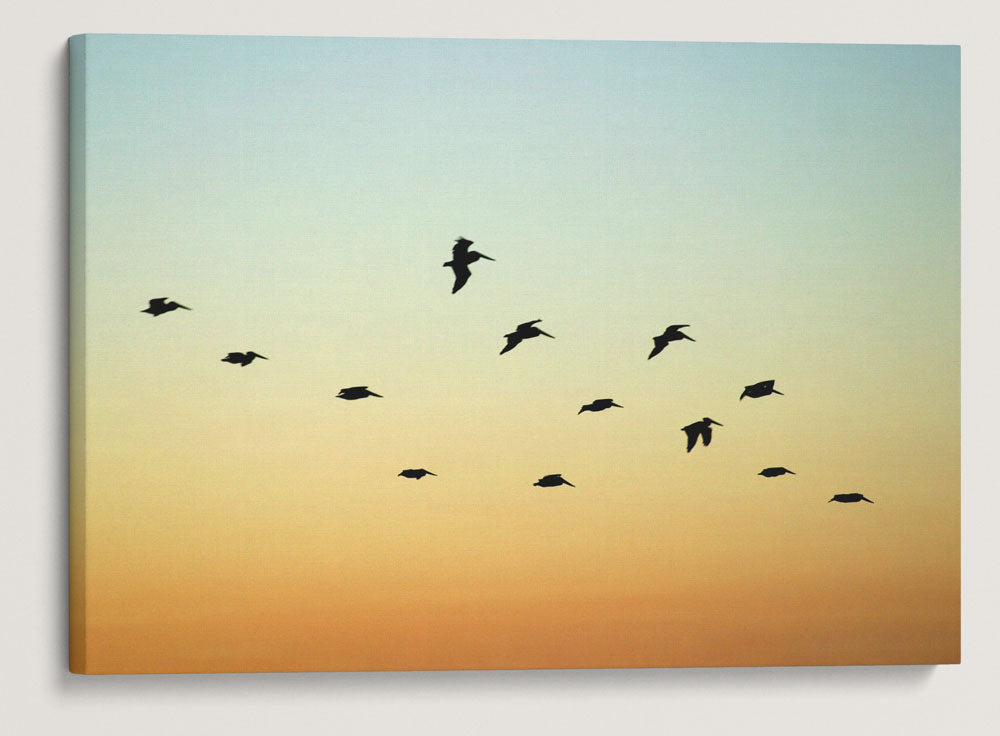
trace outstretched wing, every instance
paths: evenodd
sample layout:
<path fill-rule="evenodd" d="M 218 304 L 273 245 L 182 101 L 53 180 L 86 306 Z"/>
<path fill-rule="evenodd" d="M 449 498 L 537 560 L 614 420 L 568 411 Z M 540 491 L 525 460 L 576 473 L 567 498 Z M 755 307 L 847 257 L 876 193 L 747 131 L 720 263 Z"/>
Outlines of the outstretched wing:
<path fill-rule="evenodd" d="M 654 342 L 654 347 L 647 359 L 650 359 L 660 353 L 668 344 L 667 340 L 662 339 L 662 336 L 658 336 L 653 338 Z"/>
<path fill-rule="evenodd" d="M 703 439 L 704 446 L 707 446 L 711 443 L 712 431 L 711 427 L 706 424 L 701 431 L 701 435 Z"/>
<path fill-rule="evenodd" d="M 457 261 L 451 265 L 451 267 L 455 275 L 455 281 L 452 289 L 452 293 L 455 293 L 465 285 L 471 275 L 471 271 L 465 263 L 457 262 Z"/>
<path fill-rule="evenodd" d="M 456 240 L 452 250 L 453 258 L 460 259 L 467 255 L 469 247 L 474 242 L 463 237 L 456 238 Z"/>
<path fill-rule="evenodd" d="M 520 331 L 526 330 L 542 320 L 541 319 L 538 319 L 517 325 L 517 330 Z"/>
<path fill-rule="evenodd" d="M 506 335 L 507 343 L 505 347 L 501 350 L 500 355 L 501 355 L 511 350 L 515 347 L 521 342 L 522 338 L 515 333 L 511 333 Z"/>
<path fill-rule="evenodd" d="M 767 381 L 762 381 L 756 384 L 756 388 L 765 391 L 772 391 L 776 380 L 765 380 Z"/>
<path fill-rule="evenodd" d="M 682 428 L 687 436 L 687 452 L 690 452 L 696 444 L 699 434 L 698 428 L 691 426 Z"/>
<path fill-rule="evenodd" d="M 229 360 L 231 359 L 242 360 L 245 358 L 244 354 L 239 352 L 231 352 L 227 354 L 226 359 Z"/>

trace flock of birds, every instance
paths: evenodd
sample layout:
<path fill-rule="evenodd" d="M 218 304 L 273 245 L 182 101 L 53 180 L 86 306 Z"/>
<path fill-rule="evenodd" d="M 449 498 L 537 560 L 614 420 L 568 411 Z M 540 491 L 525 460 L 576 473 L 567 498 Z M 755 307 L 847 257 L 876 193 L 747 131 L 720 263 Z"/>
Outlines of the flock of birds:
<path fill-rule="evenodd" d="M 442 265 L 451 268 L 454 274 L 453 294 L 465 286 L 471 275 L 470 265 L 482 259 L 494 261 L 491 257 L 469 248 L 474 242 L 460 236 L 452 249 L 452 259 Z M 686 451 L 690 453 L 700 438 L 703 446 L 709 446 L 712 439 L 712 427 L 724 425 L 708 417 L 703 418 L 682 428 L 687 440 Z M 536 326 L 542 319 L 536 319 L 518 325 L 513 332 L 505 334 L 506 343 L 499 353 L 502 355 L 516 348 L 522 341 L 540 336 L 555 337 Z M 681 331 L 691 325 L 678 324 L 668 326 L 662 334 L 652 337 L 654 346 L 647 359 L 651 359 L 668 347 L 671 342 L 696 341 Z M 775 388 L 775 380 L 766 380 L 745 386 L 739 398 L 760 398 L 774 394 L 785 395 Z M 149 299 L 149 306 L 141 311 L 154 317 L 180 309 L 189 310 L 191 308 L 165 298 Z M 258 358 L 268 360 L 265 356 L 252 351 L 230 352 L 220 361 L 245 367 Z M 350 401 L 373 397 L 383 397 L 364 386 L 342 388 L 336 397 Z M 624 408 L 610 398 L 602 398 L 582 406 L 578 413 L 603 411 L 613 407 Z M 575 486 L 558 473 L 544 475 L 532 485 L 539 487 Z M 873 502 L 860 493 L 841 493 L 833 496 L 829 502 L 850 503 Z M 435 473 L 423 468 L 409 468 L 400 472 L 398 476 L 418 480 L 428 475 L 437 477 Z M 769 478 L 796 473 L 784 467 L 778 466 L 765 468 L 757 474 Z"/>

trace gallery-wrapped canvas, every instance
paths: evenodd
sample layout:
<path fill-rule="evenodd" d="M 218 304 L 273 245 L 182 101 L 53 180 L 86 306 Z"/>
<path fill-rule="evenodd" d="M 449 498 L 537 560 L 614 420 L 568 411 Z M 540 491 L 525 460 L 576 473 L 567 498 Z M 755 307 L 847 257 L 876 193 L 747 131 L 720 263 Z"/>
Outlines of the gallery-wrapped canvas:
<path fill-rule="evenodd" d="M 655 667 L 952 663 L 960 661 L 960 100 L 958 47 L 920 46 L 176 36 L 80 35 L 70 43 L 71 412 L 70 669 L 81 673 Z"/>

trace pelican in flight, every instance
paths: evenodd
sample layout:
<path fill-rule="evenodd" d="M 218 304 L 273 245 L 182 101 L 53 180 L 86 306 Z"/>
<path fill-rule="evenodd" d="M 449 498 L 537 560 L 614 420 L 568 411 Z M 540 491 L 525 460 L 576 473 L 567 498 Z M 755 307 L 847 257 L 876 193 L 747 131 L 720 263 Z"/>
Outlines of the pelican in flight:
<path fill-rule="evenodd" d="M 687 434 L 687 452 L 691 451 L 697 442 L 698 438 L 701 437 L 704 446 L 708 446 L 711 443 L 712 431 L 711 425 L 724 426 L 710 418 L 705 417 L 701 420 L 681 428 Z"/>
<path fill-rule="evenodd" d="M 586 411 L 598 412 L 613 407 L 623 408 L 619 404 L 615 403 L 613 399 L 607 398 L 595 400 L 589 404 L 583 405 L 577 415 Z"/>
<path fill-rule="evenodd" d="M 180 309 L 191 311 L 190 308 L 173 301 L 167 301 L 167 298 L 155 298 L 149 300 L 149 306 L 141 312 L 150 314 L 155 317 L 161 314 Z"/>
<path fill-rule="evenodd" d="M 423 468 L 417 469 L 406 469 L 399 473 L 398 476 L 420 480 L 420 479 L 427 475 L 435 476 L 437 475 Z"/>
<path fill-rule="evenodd" d="M 515 347 L 523 340 L 543 335 L 553 338 L 555 337 L 550 334 L 533 325 L 543 320 L 537 319 L 525 323 L 519 324 L 514 332 L 506 334 L 507 343 L 500 353 L 501 355 L 511 350 Z"/>
<path fill-rule="evenodd" d="M 249 351 L 245 353 L 237 352 L 229 352 L 226 357 L 222 358 L 220 362 L 227 362 L 235 365 L 237 364 L 244 367 L 250 364 L 255 358 L 259 358 L 267 360 L 265 356 L 258 354 L 253 351 Z"/>
<path fill-rule="evenodd" d="M 860 493 L 844 493 L 842 494 L 837 494 L 827 502 L 854 503 L 862 501 L 870 503 L 875 503 Z"/>
<path fill-rule="evenodd" d="M 355 386 L 357 387 L 342 388 L 337 396 L 337 398 L 348 400 L 353 400 L 362 399 L 370 396 L 379 397 L 381 398 L 382 396 L 369 390 L 367 386 Z"/>
<path fill-rule="evenodd" d="M 533 486 L 548 487 L 553 487 L 563 485 L 567 485 L 575 488 L 575 485 L 564 479 L 559 473 L 546 475 L 533 484 Z"/>
<path fill-rule="evenodd" d="M 477 251 L 469 251 L 469 247 L 474 242 L 461 236 L 456 240 L 452 250 L 452 260 L 443 264 L 444 267 L 451 267 L 456 278 L 451 293 L 455 293 L 465 285 L 471 275 L 469 265 L 481 259 L 496 260 Z"/>
<path fill-rule="evenodd" d="M 770 467 L 762 470 L 757 474 L 766 477 L 775 477 L 787 474 L 796 474 L 792 471 L 783 467 Z"/>
<path fill-rule="evenodd" d="M 747 396 L 754 398 L 758 398 L 772 394 L 785 395 L 774 388 L 775 380 L 768 380 L 759 382 L 755 384 L 745 386 L 744 390 L 740 397 L 740 400 Z"/>
<path fill-rule="evenodd" d="M 670 342 L 684 340 L 696 341 L 680 331 L 682 329 L 691 325 L 671 325 L 660 335 L 653 337 L 654 347 L 647 359 L 650 359 L 660 353 Z"/>

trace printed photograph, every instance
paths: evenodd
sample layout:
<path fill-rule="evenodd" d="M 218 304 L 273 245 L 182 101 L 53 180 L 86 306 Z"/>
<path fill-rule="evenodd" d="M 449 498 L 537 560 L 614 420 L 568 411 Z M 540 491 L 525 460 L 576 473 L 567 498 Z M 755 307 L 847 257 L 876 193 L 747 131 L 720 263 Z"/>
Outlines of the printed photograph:
<path fill-rule="evenodd" d="M 960 48 L 953 46 L 115 35 L 70 38 L 70 670 L 81 673 L 124 673 L 696 667 L 958 663 L 960 659 Z"/>

